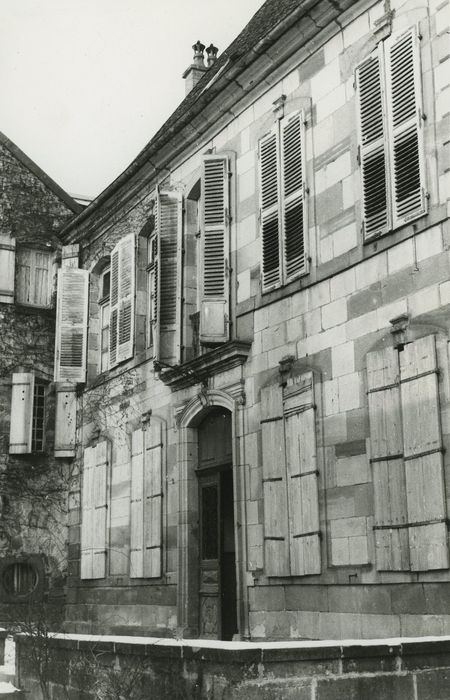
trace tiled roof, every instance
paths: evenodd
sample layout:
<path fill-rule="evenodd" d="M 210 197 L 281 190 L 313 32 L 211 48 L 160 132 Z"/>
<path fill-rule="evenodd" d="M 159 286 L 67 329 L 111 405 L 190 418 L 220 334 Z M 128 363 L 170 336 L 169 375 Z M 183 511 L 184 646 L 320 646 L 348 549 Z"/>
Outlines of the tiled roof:
<path fill-rule="evenodd" d="M 214 78 L 239 61 L 245 66 L 255 60 L 256 56 L 255 48 L 266 39 L 269 34 L 273 35 L 287 17 L 293 13 L 298 13 L 315 4 L 314 0 L 266 0 L 266 1 L 227 49 L 220 54 L 215 62 L 205 73 L 188 95 L 126 169 L 77 217 L 66 225 L 62 232 L 68 232 L 88 216 L 99 205 L 105 201 L 159 149 L 178 131 L 203 109 L 208 102 L 223 86 L 216 88 Z"/>

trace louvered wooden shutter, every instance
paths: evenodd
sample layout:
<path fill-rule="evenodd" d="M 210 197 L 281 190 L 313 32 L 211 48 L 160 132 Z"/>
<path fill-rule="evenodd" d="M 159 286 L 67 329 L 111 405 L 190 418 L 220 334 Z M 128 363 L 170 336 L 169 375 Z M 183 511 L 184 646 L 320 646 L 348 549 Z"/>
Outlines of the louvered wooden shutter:
<path fill-rule="evenodd" d="M 118 310 L 118 330 L 117 353 L 117 363 L 133 356 L 134 340 L 135 310 L 135 238 L 132 233 L 120 240 L 119 247 L 119 287 Z"/>
<path fill-rule="evenodd" d="M 448 568 L 449 562 L 447 540 L 446 509 L 443 464 L 443 448 L 441 430 L 435 336 L 431 335 L 404 346 L 404 350 L 400 353 L 401 399 L 404 441 L 404 451 L 411 565 L 412 571 L 421 571 Z"/>
<path fill-rule="evenodd" d="M 398 352 L 393 348 L 389 347 L 367 354 L 368 395 L 370 430 L 371 458 L 374 492 L 375 522 L 374 526 L 377 569 L 382 570 L 408 570 L 410 566 L 405 471 L 403 452 L 402 421 L 400 403 Z"/>
<path fill-rule="evenodd" d="M 388 160 L 387 153 L 387 133 L 385 111 L 384 72 L 382 58 L 383 54 L 381 48 L 376 51 L 356 69 L 357 104 L 358 108 L 358 126 L 359 146 L 362 186 L 362 204 L 364 237 L 368 238 L 385 233 L 389 230 L 391 224 L 389 210 L 388 191 L 389 187 L 387 169 Z"/>
<path fill-rule="evenodd" d="M 144 576 L 144 511 L 143 507 L 144 491 L 144 483 L 143 479 L 144 467 L 144 431 L 141 429 L 132 432 L 131 441 L 131 490 L 130 529 L 130 578 L 139 578 Z"/>
<path fill-rule="evenodd" d="M 157 343 L 155 355 L 156 359 L 171 365 L 179 362 L 180 356 L 181 332 L 182 244 L 182 197 L 180 193 L 175 191 L 160 191 L 157 198 L 157 223 L 158 247 L 156 280 L 157 286 Z"/>
<path fill-rule="evenodd" d="M 162 534 L 162 424 L 153 421 L 145 430 L 144 481 L 143 485 L 144 503 L 144 576 L 149 578 L 161 576 Z"/>
<path fill-rule="evenodd" d="M 223 343 L 229 339 L 229 178 L 228 157 L 219 155 L 203 156 L 201 189 L 202 195 L 202 210 L 201 255 L 202 265 L 200 323 L 200 342 L 205 343 Z"/>
<path fill-rule="evenodd" d="M 283 241 L 285 276 L 285 282 L 288 282 L 306 270 L 306 257 L 305 244 L 307 232 L 307 207 L 304 200 L 306 191 L 304 179 L 305 166 L 304 143 L 305 145 L 303 115 L 300 113 L 281 120 L 281 166 L 282 200 Z"/>
<path fill-rule="evenodd" d="M 89 274 L 86 270 L 65 267 L 58 270 L 56 334 L 55 371 L 55 382 L 81 383 L 85 381 L 86 367 L 86 348 L 88 317 L 88 300 Z"/>
<path fill-rule="evenodd" d="M 313 374 L 309 372 L 289 383 L 284 392 L 284 404 L 287 472 L 289 500 L 290 544 L 290 563 L 291 575 L 303 575 L 320 574 L 321 568 L 318 478 L 317 464 L 314 389 Z"/>
<path fill-rule="evenodd" d="M 4 235 L 0 235 L 0 303 L 14 303 L 14 298 L 15 263 L 15 239 Z"/>
<path fill-rule="evenodd" d="M 58 385 L 56 388 L 56 410 L 55 433 L 55 442 L 54 451 L 55 457 L 73 457 L 75 454 L 76 432 L 76 392 L 73 386 Z"/>
<path fill-rule="evenodd" d="M 32 444 L 32 424 L 34 389 L 34 373 L 13 373 L 12 378 L 11 413 L 10 418 L 10 433 L 9 454 L 25 454 L 31 452 Z"/>
<path fill-rule="evenodd" d="M 289 552 L 288 509 L 286 475 L 285 442 L 282 388 L 277 385 L 272 385 L 261 390 L 261 421 L 263 472 L 264 517 L 265 569 L 267 576 L 284 576 L 290 573 Z"/>
<path fill-rule="evenodd" d="M 419 42 L 415 28 L 411 28 L 399 35 L 390 37 L 385 43 L 386 67 L 387 109 L 390 141 L 390 149 L 393 222 L 394 227 L 402 224 L 425 213 L 427 202 L 425 190 L 423 143 L 423 129 L 421 105 L 421 82 Z"/>
<path fill-rule="evenodd" d="M 110 367 L 114 367 L 117 363 L 118 322 L 119 306 L 119 249 L 116 245 L 111 254 L 111 265 L 110 288 L 110 328 L 109 332 L 110 336 L 109 348 L 110 358 Z"/>
<path fill-rule="evenodd" d="M 279 285 L 281 281 L 281 257 L 280 250 L 281 246 L 280 229 L 279 196 L 279 154 L 278 123 L 273 128 L 259 143 L 260 194 L 260 207 L 262 254 L 262 290 L 267 291 Z"/>
<path fill-rule="evenodd" d="M 104 578 L 106 574 L 107 520 L 107 479 L 109 460 L 109 442 L 101 441 L 94 447 L 85 448 L 83 468 L 82 501 L 81 554 L 81 579 L 93 579 Z"/>

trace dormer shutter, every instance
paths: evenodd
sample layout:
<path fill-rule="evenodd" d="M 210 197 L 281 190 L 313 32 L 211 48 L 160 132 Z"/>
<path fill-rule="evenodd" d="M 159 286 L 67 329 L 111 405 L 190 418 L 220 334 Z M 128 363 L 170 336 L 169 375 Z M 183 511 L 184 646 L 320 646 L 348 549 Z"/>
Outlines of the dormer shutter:
<path fill-rule="evenodd" d="M 282 194 L 282 210 L 285 276 L 285 281 L 288 282 L 306 270 L 305 238 L 307 230 L 307 208 L 304 201 L 306 190 L 304 179 L 304 124 L 301 112 L 281 120 L 281 172 Z"/>
<path fill-rule="evenodd" d="M 14 301 L 15 258 L 15 239 L 4 235 L 0 235 L 0 303 L 13 303 Z"/>
<path fill-rule="evenodd" d="M 358 127 L 360 162 L 362 173 L 362 194 L 363 224 L 365 238 L 386 233 L 390 227 L 389 207 L 388 203 L 387 158 L 386 126 L 384 108 L 385 101 L 382 62 L 382 51 L 378 49 L 356 69 L 356 79 L 358 114 Z"/>
<path fill-rule="evenodd" d="M 32 444 L 32 422 L 34 391 L 34 373 L 13 373 L 12 378 L 11 413 L 10 418 L 10 433 L 9 454 L 26 454 L 31 452 Z"/>
<path fill-rule="evenodd" d="M 85 382 L 86 366 L 86 350 L 88 315 L 88 302 L 89 274 L 87 270 L 78 269 L 74 267 L 62 267 L 58 272 L 56 331 L 55 367 L 55 382 L 81 383 Z"/>
<path fill-rule="evenodd" d="M 112 366 L 129 358 L 133 355 L 134 341 L 135 293 L 135 239 L 134 234 L 129 234 L 120 240 L 111 253 L 111 280 L 110 303 L 110 365 Z"/>
<path fill-rule="evenodd" d="M 267 135 L 262 138 L 259 144 L 260 194 L 260 208 L 262 243 L 262 286 L 264 292 L 279 285 L 281 281 L 280 218 L 279 209 L 279 157 L 278 124 L 276 124 Z"/>
<path fill-rule="evenodd" d="M 419 42 L 415 28 L 411 28 L 406 31 L 387 40 L 385 48 L 386 55 L 387 111 L 391 145 L 390 152 L 392 179 L 393 226 L 398 226 L 426 212 L 426 206 L 423 147 L 423 125 L 422 116 Z"/>
<path fill-rule="evenodd" d="M 164 363 L 170 365 L 178 363 L 180 359 L 181 339 L 181 299 L 182 277 L 182 196 L 178 191 L 159 191 L 157 199 L 157 217 L 156 221 L 158 242 L 157 244 L 156 285 L 157 290 L 156 297 L 158 331 L 155 340 L 155 358 Z"/>
<path fill-rule="evenodd" d="M 202 275 L 201 284 L 200 339 L 201 343 L 225 343 L 229 337 L 229 174 L 228 157 L 219 155 L 204 156 L 202 166 L 202 221 L 201 244 Z"/>

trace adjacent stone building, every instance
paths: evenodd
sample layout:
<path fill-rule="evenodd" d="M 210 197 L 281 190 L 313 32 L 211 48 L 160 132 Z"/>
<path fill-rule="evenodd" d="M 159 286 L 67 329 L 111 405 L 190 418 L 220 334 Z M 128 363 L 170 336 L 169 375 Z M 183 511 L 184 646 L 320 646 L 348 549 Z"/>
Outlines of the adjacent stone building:
<path fill-rule="evenodd" d="M 20 615 L 16 604 L 41 601 L 50 589 L 61 598 L 67 567 L 67 532 L 66 528 L 67 496 L 71 468 L 67 460 L 54 458 L 55 396 L 53 380 L 55 324 L 56 272 L 60 254 L 59 229 L 82 208 L 16 146 L 0 132 L 0 466 L 0 618 L 10 624 Z"/>
<path fill-rule="evenodd" d="M 450 393 L 448 342 L 450 321 L 449 134 L 450 105 L 449 2 L 357 0 L 268 0 L 234 42 L 220 56 L 211 44 L 205 67 L 201 42 L 185 75 L 190 90 L 181 105 L 119 178 L 64 228 L 55 381 L 69 387 L 67 417 L 76 418 L 75 461 L 81 479 L 71 495 L 67 630 L 231 639 L 351 638 L 449 633 L 450 566 L 448 544 Z"/>

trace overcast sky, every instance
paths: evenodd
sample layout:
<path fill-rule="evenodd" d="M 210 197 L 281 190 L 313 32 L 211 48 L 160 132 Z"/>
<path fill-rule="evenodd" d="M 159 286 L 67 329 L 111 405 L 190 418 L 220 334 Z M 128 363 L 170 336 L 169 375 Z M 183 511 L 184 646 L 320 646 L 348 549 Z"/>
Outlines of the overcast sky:
<path fill-rule="evenodd" d="M 212 42 L 222 51 L 227 47 L 262 4 L 263 0 L 88 0 L 0 0 L 0 129 L 68 192 L 92 197 L 98 194 L 126 167 L 182 100 L 185 90 L 181 75 L 191 62 L 193 53 L 191 47 L 198 38 L 207 46 Z"/>

